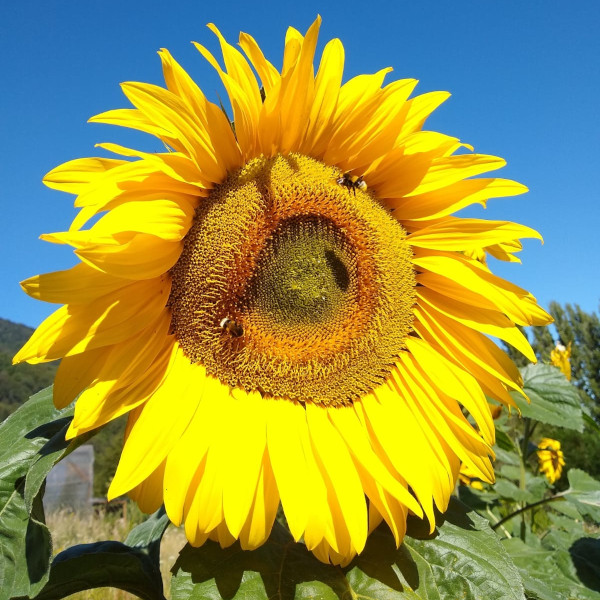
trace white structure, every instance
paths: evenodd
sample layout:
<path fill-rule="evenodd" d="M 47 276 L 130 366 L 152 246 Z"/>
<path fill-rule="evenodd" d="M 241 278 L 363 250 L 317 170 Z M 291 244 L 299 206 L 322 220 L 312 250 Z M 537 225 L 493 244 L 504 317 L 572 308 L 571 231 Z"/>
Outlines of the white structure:
<path fill-rule="evenodd" d="M 94 449 L 92 445 L 88 444 L 79 447 L 53 467 L 47 476 L 45 493 L 43 500 L 45 511 L 52 511 L 63 508 L 81 511 L 90 509 L 93 489 L 93 477 Z"/>

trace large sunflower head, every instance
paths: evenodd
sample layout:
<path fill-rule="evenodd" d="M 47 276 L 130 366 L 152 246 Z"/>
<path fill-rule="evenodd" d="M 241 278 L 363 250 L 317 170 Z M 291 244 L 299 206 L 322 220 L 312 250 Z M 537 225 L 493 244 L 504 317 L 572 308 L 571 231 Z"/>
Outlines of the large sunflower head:
<path fill-rule="evenodd" d="M 109 497 L 128 492 L 148 512 L 162 505 L 195 546 L 211 538 L 226 546 L 239 539 L 243 549 L 256 548 L 268 538 L 280 501 L 292 534 L 323 560 L 345 565 L 364 547 L 369 531 L 385 520 L 399 545 L 410 513 L 427 518 L 433 530 L 435 509 L 445 511 L 462 463 L 479 480 L 491 482 L 494 426 L 486 397 L 511 406 L 510 390 L 521 391 L 520 372 L 489 336 L 504 340 L 535 361 L 531 347 L 515 325 L 544 325 L 550 320 L 531 294 L 491 274 L 484 255 L 512 261 L 523 237 L 540 237 L 534 230 L 514 223 L 452 217 L 452 213 L 471 204 L 524 192 L 524 186 L 510 180 L 476 176 L 505 165 L 499 157 L 477 154 L 456 138 L 422 129 L 425 119 L 449 94 L 436 92 L 411 97 L 417 81 L 408 79 L 383 84 L 390 68 L 342 82 L 344 51 L 339 39 L 326 44 L 315 76 L 315 50 L 320 22 L 318 18 L 305 35 L 288 29 L 281 71 L 268 62 L 252 36 L 240 34 L 241 54 L 210 24 L 220 43 L 224 68 L 203 45 L 195 45 L 220 75 L 232 106 L 232 118 L 208 99 L 166 50 L 160 51 L 166 87 L 127 82 L 121 87 L 134 108 L 112 110 L 91 119 L 144 131 L 161 139 L 167 151 L 151 154 L 111 144 L 99 144 L 119 158 L 80 158 L 53 169 L 44 179 L 48 186 L 75 194 L 79 212 L 68 231 L 42 236 L 49 242 L 72 245 L 81 262 L 71 269 L 30 278 L 22 284 L 30 296 L 65 305 L 44 321 L 14 360 L 36 362 L 62 359 L 55 381 L 54 400 L 59 408 L 78 398 L 68 436 L 75 437 L 128 412 L 126 439 Z"/>

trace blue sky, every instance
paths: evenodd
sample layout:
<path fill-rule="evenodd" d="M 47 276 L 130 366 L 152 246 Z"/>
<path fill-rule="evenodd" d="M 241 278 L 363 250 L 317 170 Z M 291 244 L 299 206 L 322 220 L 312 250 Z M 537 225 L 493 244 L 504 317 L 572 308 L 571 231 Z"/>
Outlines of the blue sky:
<path fill-rule="evenodd" d="M 40 233 L 66 230 L 75 213 L 71 196 L 44 188 L 41 179 L 52 167 L 73 158 L 103 154 L 93 148 L 94 143 L 110 141 L 150 151 L 163 150 L 157 139 L 108 126 L 85 123 L 90 116 L 109 109 L 129 106 L 117 84 L 129 80 L 162 83 L 158 48 L 167 47 L 214 101 L 225 93 L 213 72 L 189 41 L 198 41 L 216 51 L 218 45 L 204 24 L 214 21 L 229 40 L 235 43 L 240 30 L 253 34 L 270 60 L 280 67 L 285 29 L 290 24 L 304 32 L 318 13 L 323 19 L 319 48 L 330 38 L 340 37 L 346 49 L 346 78 L 393 65 L 391 78 L 415 77 L 421 81 L 416 91 L 449 90 L 453 95 L 427 123 L 427 128 L 453 135 L 475 146 L 475 151 L 502 156 L 509 164 L 497 174 L 523 182 L 532 190 L 527 195 L 490 201 L 488 209 L 471 212 L 485 218 L 518 221 L 542 231 L 546 244 L 526 240 L 522 265 L 492 262 L 495 272 L 532 291 L 544 307 L 552 300 L 580 304 L 585 311 L 597 311 L 600 294 L 599 240 L 600 202 L 597 183 L 600 166 L 600 35 L 600 2 L 596 0 L 518 0 L 319 2 L 288 3 L 274 2 L 157 2 L 149 0 L 86 2 L 69 0 L 4 2 L 0 14 L 0 38 L 5 66 L 0 104 L 0 130 L 2 137 L 2 216 L 0 220 L 4 283 L 0 290 L 0 317 L 35 326 L 56 307 L 29 299 L 20 289 L 18 281 L 34 274 L 67 268 L 77 262 L 70 249 L 38 241 Z"/>

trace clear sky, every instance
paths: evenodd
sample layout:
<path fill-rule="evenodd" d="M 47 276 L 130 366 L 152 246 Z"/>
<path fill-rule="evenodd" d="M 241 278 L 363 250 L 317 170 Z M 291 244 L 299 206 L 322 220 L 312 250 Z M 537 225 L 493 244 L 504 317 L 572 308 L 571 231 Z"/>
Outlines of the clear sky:
<path fill-rule="evenodd" d="M 162 83 L 158 49 L 166 46 L 214 101 L 225 94 L 217 78 L 189 41 L 199 41 L 216 52 L 219 45 L 204 24 L 214 21 L 230 42 L 236 42 L 240 30 L 253 34 L 272 63 L 280 67 L 285 29 L 289 24 L 304 32 L 318 13 L 323 17 L 319 48 L 330 38 L 340 37 L 346 49 L 346 78 L 393 65 L 392 78 L 414 77 L 420 80 L 417 93 L 447 89 L 453 96 L 427 121 L 427 128 L 450 134 L 474 145 L 477 152 L 502 156 L 509 164 L 496 174 L 525 183 L 531 191 L 523 196 L 494 200 L 476 216 L 521 222 L 542 231 L 546 244 L 526 240 L 522 265 L 491 262 L 495 272 L 532 291 L 544 307 L 552 300 L 580 304 L 585 311 L 597 311 L 600 294 L 599 178 L 600 170 L 600 0 L 429 0 L 294 2 L 106 0 L 97 3 L 78 0 L 42 1 L 1 2 L 0 35 L 4 67 L 0 96 L 2 211 L 0 235 L 3 281 L 0 287 L 0 317 L 35 326 L 56 307 L 29 299 L 19 288 L 18 281 L 34 274 L 67 268 L 77 261 L 69 248 L 38 241 L 40 233 L 66 230 L 75 214 L 72 196 L 45 188 L 40 180 L 47 171 L 64 161 L 83 156 L 103 155 L 93 144 L 110 141 L 150 151 L 164 150 L 157 139 L 114 127 L 85 123 L 90 116 L 114 108 L 128 107 L 118 83 L 129 80 Z"/>

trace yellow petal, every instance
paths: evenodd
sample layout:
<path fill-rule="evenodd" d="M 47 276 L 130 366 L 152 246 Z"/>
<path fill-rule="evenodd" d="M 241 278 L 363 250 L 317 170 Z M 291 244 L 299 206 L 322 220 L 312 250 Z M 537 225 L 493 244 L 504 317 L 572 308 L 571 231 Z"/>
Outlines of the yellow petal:
<path fill-rule="evenodd" d="M 82 193 L 90 183 L 95 181 L 107 171 L 124 164 L 123 160 L 110 159 L 93 157 L 78 159 L 66 162 L 55 168 L 45 175 L 43 181 L 48 187 L 69 193 L 76 194 Z"/>
<path fill-rule="evenodd" d="M 521 194 L 527 191 L 526 187 L 514 181 L 497 178 L 482 178 L 478 179 L 466 179 L 430 192 L 422 193 L 403 198 L 398 195 L 388 195 L 394 200 L 387 200 L 386 204 L 395 210 L 394 215 L 401 220 L 424 220 L 444 217 L 474 203 L 485 204 L 489 198 L 507 197 Z"/>
<path fill-rule="evenodd" d="M 143 376 L 126 383 L 122 386 L 113 386 L 106 396 L 100 400 L 91 395 L 80 396 L 75 408 L 75 416 L 70 425 L 65 437 L 71 439 L 86 432 L 100 427 L 124 414 L 133 412 L 144 404 L 164 380 L 173 361 L 175 341 L 172 335 L 156 342 L 161 342 L 159 350 L 148 369 L 144 372 Z"/>
<path fill-rule="evenodd" d="M 185 146 L 177 139 L 177 133 L 156 123 L 141 111 L 137 109 L 116 109 L 103 112 L 90 118 L 87 122 L 109 124 L 135 129 L 156 136 L 172 147 L 179 151 L 185 150 Z"/>
<path fill-rule="evenodd" d="M 281 152 L 285 153 L 299 149 L 304 137 L 314 99 L 314 82 L 313 61 L 321 20 L 318 16 L 307 32 L 306 36 L 303 40 L 298 58 L 294 65 L 282 79 L 281 106 L 281 117 L 283 125 L 280 149 Z"/>
<path fill-rule="evenodd" d="M 239 40 L 239 44 L 242 48 L 260 77 L 262 85 L 267 96 L 270 92 L 279 82 L 281 77 L 279 72 L 264 56 L 259 46 L 253 37 L 246 33 L 240 33 Z"/>
<path fill-rule="evenodd" d="M 484 335 L 470 329 L 446 317 L 430 306 L 422 305 L 415 309 L 416 322 L 415 329 L 422 337 L 431 343 L 435 343 L 445 354 L 448 359 L 453 359 L 466 366 L 471 373 L 480 381 L 489 385 L 492 381 L 498 381 L 520 393 L 523 382 L 519 372 L 514 364 L 506 354 Z M 481 369 L 489 376 L 481 375 Z"/>
<path fill-rule="evenodd" d="M 509 242 L 521 238 L 536 238 L 542 240 L 541 235 L 536 231 L 520 224 L 503 221 L 489 221 L 477 219 L 470 219 L 448 218 L 414 232 L 409 236 L 409 242 L 414 246 L 438 250 L 457 250 L 461 251 Z"/>
<path fill-rule="evenodd" d="M 267 541 L 273 526 L 279 504 L 279 497 L 274 475 L 265 452 L 260 472 L 254 499 L 246 522 L 240 533 L 240 545 L 243 550 L 251 550 L 255 549 Z"/>
<path fill-rule="evenodd" d="M 241 149 L 243 161 L 256 154 L 258 116 L 257 107 L 254 91 L 260 96 L 258 86 L 255 81 L 255 90 L 245 87 L 248 81 L 240 82 L 222 69 L 214 57 L 203 45 L 193 42 L 197 49 L 218 73 L 224 86 L 227 91 L 233 112 L 237 140 Z"/>
<path fill-rule="evenodd" d="M 220 161 L 205 127 L 195 118 L 182 100 L 174 94 L 157 86 L 133 82 L 122 83 L 123 91 L 130 101 L 150 119 L 174 134 L 184 147 L 188 155 L 192 158 L 204 177 L 213 182 L 221 182 L 226 172 L 224 166 Z"/>
<path fill-rule="evenodd" d="M 56 408 L 61 409 L 67 406 L 89 385 L 93 382 L 107 357 L 111 348 L 99 348 L 79 354 L 63 358 L 60 363 L 55 376 L 53 387 L 53 400 Z"/>
<path fill-rule="evenodd" d="M 422 510 L 412 495 L 408 491 L 406 487 L 399 483 L 385 467 L 370 445 L 366 431 L 364 431 L 356 414 L 352 408 L 341 407 L 328 409 L 329 418 L 346 443 L 348 448 L 355 459 L 355 463 L 360 463 L 367 472 L 391 495 L 406 506 L 417 515 L 422 515 Z"/>
<path fill-rule="evenodd" d="M 458 402 L 445 395 L 443 391 L 436 383 L 436 378 L 428 376 L 426 369 L 409 353 L 403 353 L 393 375 L 394 382 L 398 384 L 404 396 L 411 405 L 413 413 L 426 422 L 432 433 L 446 441 L 454 454 L 462 461 L 466 462 L 476 470 L 478 476 L 488 481 L 493 481 L 493 470 L 489 458 L 493 453 L 491 449 L 467 421 L 461 411 Z"/>
<path fill-rule="evenodd" d="M 156 320 L 163 311 L 170 292 L 170 279 L 137 282 L 100 298 L 86 305 L 63 306 L 52 314 L 39 326 L 30 339 L 14 358 L 15 363 L 25 361 L 32 363 L 46 362 L 92 349 L 119 343 L 127 339 Z"/>
<path fill-rule="evenodd" d="M 147 513 L 153 513 L 163 504 L 163 495 L 162 490 L 165 464 L 164 460 L 151 475 L 140 484 L 131 490 L 130 489 L 129 495 L 132 500 L 136 501 L 141 511 Z"/>
<path fill-rule="evenodd" d="M 48 302 L 64 304 L 82 304 L 92 302 L 99 297 L 115 291 L 132 283 L 131 280 L 110 276 L 82 263 L 79 263 L 70 269 L 38 275 L 22 281 L 20 285 L 27 294 L 34 298 Z"/>
<path fill-rule="evenodd" d="M 357 472 L 351 459 L 346 445 L 327 417 L 327 410 L 308 402 L 306 408 L 310 437 L 315 450 L 315 455 L 322 465 L 331 483 L 331 490 L 336 494 L 353 549 L 357 552 L 361 552 L 366 542 L 368 523 L 364 493 Z"/>
<path fill-rule="evenodd" d="M 162 462 L 180 438 L 190 422 L 198 406 L 199 396 L 198 391 L 202 389 L 205 378 L 205 368 L 190 363 L 180 348 L 167 377 L 144 406 L 124 445 L 118 467 L 108 493 L 108 498 L 113 498 L 131 490 L 151 474 Z M 173 398 L 177 398 L 177 410 L 172 410 Z"/>
<path fill-rule="evenodd" d="M 417 280 L 421 285 L 467 304 L 502 312 L 516 323 L 524 326 L 533 325 L 545 325 L 551 322 L 551 317 L 535 303 L 535 299 L 525 290 L 493 275 L 480 263 L 457 253 L 431 253 L 419 252 L 413 261 L 415 265 L 428 271 L 418 275 Z"/>
<path fill-rule="evenodd" d="M 314 95 L 308 125 L 304 142 L 301 148 L 301 152 L 317 157 L 322 156 L 329 141 L 328 138 L 331 132 L 340 88 L 343 74 L 344 60 L 344 48 L 339 39 L 332 39 L 324 48 L 314 87 Z"/>
<path fill-rule="evenodd" d="M 418 130 L 422 129 L 423 124 L 429 115 L 450 97 L 450 93 L 441 91 L 436 92 L 431 92 L 417 96 L 409 101 L 409 109 L 401 132 L 398 138 L 404 138 Z"/>
<path fill-rule="evenodd" d="M 241 153 L 234 136 L 230 122 L 219 106 L 208 101 L 201 90 L 185 71 L 173 58 L 166 49 L 161 49 L 159 53 L 163 66 L 163 73 L 168 89 L 178 95 L 190 108 L 193 113 L 205 126 L 214 145 L 217 156 L 219 156 L 227 171 L 233 170 L 241 165 Z"/>
<path fill-rule="evenodd" d="M 427 288 L 422 287 L 417 290 L 417 296 L 419 303 L 423 302 L 427 305 L 431 306 L 444 315 L 453 319 L 479 332 L 499 338 L 510 344 L 520 351 L 530 362 L 537 362 L 536 357 L 528 341 L 524 336 L 508 318 L 496 311 L 464 304 Z"/>
<path fill-rule="evenodd" d="M 361 400 L 354 403 L 357 414 L 369 432 L 373 447 L 382 461 L 389 461 L 388 469 L 401 475 L 412 489 L 430 523 L 435 523 L 432 499 L 437 478 L 435 474 L 436 468 L 430 452 L 421 436 L 417 434 L 417 428 L 411 415 L 404 409 L 401 399 L 395 393 L 390 399 L 390 392 L 383 386 L 377 389 L 377 394 L 367 394 Z M 422 458 L 418 463 L 410 457 L 417 454 Z M 398 435 L 398 428 L 401 423 L 403 435 Z M 408 421 L 398 421 L 399 416 Z M 384 401 L 380 401 L 380 396 Z"/>
<path fill-rule="evenodd" d="M 435 374 L 435 380 L 440 388 L 467 409 L 476 421 L 485 439 L 490 445 L 494 443 L 495 429 L 485 397 L 475 379 L 466 372 L 446 360 L 425 342 L 415 337 L 409 337 L 406 341 L 407 348 L 426 372 Z"/>
<path fill-rule="evenodd" d="M 228 529 L 234 537 L 238 537 L 247 519 L 255 496 L 266 443 L 266 421 L 264 401 L 258 392 L 249 393 L 236 389 L 232 393 L 233 398 L 228 427 L 228 443 L 224 444 L 223 469 L 227 474 L 223 489 L 223 510 Z"/>
<path fill-rule="evenodd" d="M 184 154 L 179 152 L 157 153 L 148 153 L 132 149 L 113 143 L 100 143 L 95 145 L 110 152 L 124 156 L 141 158 L 148 164 L 154 166 L 157 171 L 161 171 L 170 177 L 185 184 L 197 186 L 200 188 L 209 189 L 212 185 L 212 181 L 202 175 L 202 173 L 190 158 Z"/>
<path fill-rule="evenodd" d="M 222 385 L 214 378 L 207 375 L 204 385 L 199 391 L 199 403 L 198 408 L 188 427 L 167 457 L 164 482 L 164 498 L 166 511 L 173 523 L 180 525 L 184 517 L 184 510 L 186 499 L 190 491 L 195 492 L 197 485 L 193 486 L 193 479 L 205 457 L 213 436 L 213 423 L 217 423 L 220 415 L 217 404 L 220 396 L 213 392 Z"/>
<path fill-rule="evenodd" d="M 291 533 L 296 541 L 300 540 L 307 525 L 310 494 L 307 493 L 310 481 L 309 474 L 309 466 L 303 452 L 303 445 L 301 439 L 301 429 L 306 430 L 306 419 L 305 410 L 302 405 L 291 401 L 270 399 L 266 401 L 267 419 L 267 440 L 269 456 L 279 492 L 283 508 Z"/>
<path fill-rule="evenodd" d="M 503 167 L 507 163 L 504 159 L 494 156 L 474 154 L 464 154 L 434 159 L 430 168 L 418 187 L 411 191 L 409 195 L 413 196 L 427 193 L 453 184 L 457 182 L 473 176 Z"/>
<path fill-rule="evenodd" d="M 143 280 L 154 279 L 168 272 L 181 256 L 182 242 L 166 241 L 150 234 L 135 233 L 133 234 L 120 234 L 118 241 L 113 238 L 100 243 L 86 246 L 74 251 L 84 262 L 110 275 L 125 278 Z"/>

